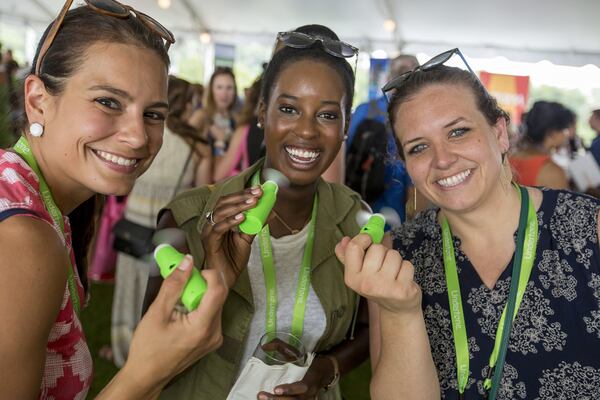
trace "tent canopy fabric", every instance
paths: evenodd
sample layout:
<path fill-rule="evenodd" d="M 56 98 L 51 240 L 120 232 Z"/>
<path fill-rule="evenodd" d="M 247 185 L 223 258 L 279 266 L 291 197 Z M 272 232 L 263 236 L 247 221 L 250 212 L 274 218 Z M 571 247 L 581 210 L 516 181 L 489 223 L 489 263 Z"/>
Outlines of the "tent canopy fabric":
<path fill-rule="evenodd" d="M 169 9 L 160 9 L 157 0 L 125 0 L 126 3 L 154 17 L 174 32 L 183 36 L 209 31 L 214 40 L 241 45 L 249 41 L 272 42 L 277 32 L 291 29 L 304 24 L 317 23 L 329 26 L 343 39 L 366 51 L 382 49 L 392 54 L 401 51 L 410 53 L 421 52 L 432 54 L 457 46 L 471 57 L 489 57 L 502 56 L 517 61 L 537 62 L 545 59 L 557 64 L 580 66 L 587 64 L 600 65 L 600 0 L 500 0 L 430 0 L 425 2 L 414 0 L 224 0 L 217 1 L 195 0 L 172 0 Z M 40 30 L 53 19 L 63 5 L 63 0 L 2 0 L 0 7 L 0 18 L 16 18 Z M 396 31 L 390 32 L 384 29 L 384 21 L 389 19 L 396 23 Z"/>

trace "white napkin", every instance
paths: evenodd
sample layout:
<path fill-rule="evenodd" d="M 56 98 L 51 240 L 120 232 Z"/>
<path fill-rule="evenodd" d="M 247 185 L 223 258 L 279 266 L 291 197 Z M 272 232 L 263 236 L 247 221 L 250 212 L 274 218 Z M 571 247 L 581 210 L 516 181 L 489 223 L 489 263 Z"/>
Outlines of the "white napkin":
<path fill-rule="evenodd" d="M 258 393 L 262 391 L 273 393 L 274 388 L 279 385 L 296 382 L 301 380 L 310 366 L 315 355 L 314 353 L 309 353 L 304 366 L 299 366 L 289 363 L 282 365 L 267 365 L 261 360 L 255 357 L 251 357 L 239 376 L 226 400 L 256 400 Z"/>

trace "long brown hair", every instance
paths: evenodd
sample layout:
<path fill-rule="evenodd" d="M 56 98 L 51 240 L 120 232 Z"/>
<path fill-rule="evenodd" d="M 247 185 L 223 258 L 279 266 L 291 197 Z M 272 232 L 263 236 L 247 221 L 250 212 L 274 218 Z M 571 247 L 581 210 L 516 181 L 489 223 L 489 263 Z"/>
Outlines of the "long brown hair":
<path fill-rule="evenodd" d="M 166 124 L 170 131 L 180 136 L 185 139 L 198 140 L 203 140 L 200 136 L 199 130 L 191 126 L 183 117 L 187 107 L 191 104 L 194 94 L 193 86 L 186 80 L 173 76 L 169 76 L 168 89 L 169 113 L 166 122 Z"/>
<path fill-rule="evenodd" d="M 228 109 L 229 112 L 232 112 L 236 105 L 237 101 L 237 86 L 235 80 L 235 76 L 232 69 L 229 67 L 217 67 L 213 73 L 210 79 L 209 84 L 205 91 L 206 100 L 205 101 L 205 126 L 209 126 L 212 122 L 212 118 L 216 112 L 216 105 L 213 92 L 213 87 L 214 81 L 217 76 L 223 75 L 227 75 L 231 77 L 233 81 L 234 85 L 234 99 Z"/>
<path fill-rule="evenodd" d="M 171 64 L 162 39 L 136 18 L 118 18 L 104 15 L 94 11 L 87 6 L 80 6 L 69 11 L 66 15 L 61 26 L 45 56 L 41 65 L 39 77 L 43 82 L 48 93 L 54 96 L 60 95 L 64 90 L 66 82 L 81 66 L 87 49 L 94 44 L 100 42 L 125 44 L 150 49 L 156 52 L 165 65 L 165 74 Z M 95 195 L 81 204 L 69 214 L 70 223 L 72 232 L 72 242 L 75 259 L 79 275 L 83 285 L 87 289 L 87 257 L 89 248 L 95 229 L 95 215 L 101 201 L 102 195 Z M 40 40 L 32 66 L 31 74 L 35 74 L 35 66 L 42 45 L 51 28 L 52 22 L 46 30 Z M 26 115 L 23 120 L 26 127 Z"/>

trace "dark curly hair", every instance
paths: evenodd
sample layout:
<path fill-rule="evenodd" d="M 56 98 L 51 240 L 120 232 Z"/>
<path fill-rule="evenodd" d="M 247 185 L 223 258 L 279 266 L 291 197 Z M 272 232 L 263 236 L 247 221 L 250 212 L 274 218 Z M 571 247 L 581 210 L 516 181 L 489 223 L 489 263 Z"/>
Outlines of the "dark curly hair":
<path fill-rule="evenodd" d="M 553 131 L 562 131 L 575 123 L 575 114 L 563 105 L 557 102 L 541 101 L 536 101 L 529 111 L 524 116 L 524 139 L 534 144 L 538 144 L 542 143 L 548 134 Z"/>

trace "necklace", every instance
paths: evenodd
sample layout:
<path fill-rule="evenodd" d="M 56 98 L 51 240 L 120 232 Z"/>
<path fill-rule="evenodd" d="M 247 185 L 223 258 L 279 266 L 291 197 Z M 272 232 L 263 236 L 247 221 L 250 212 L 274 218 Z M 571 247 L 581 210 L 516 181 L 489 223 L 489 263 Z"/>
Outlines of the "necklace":
<path fill-rule="evenodd" d="M 292 229 L 279 215 L 273 208 L 272 211 L 274 215 L 281 224 L 293 235 L 299 233 L 310 220 L 310 216 L 303 224 L 301 229 Z"/>

